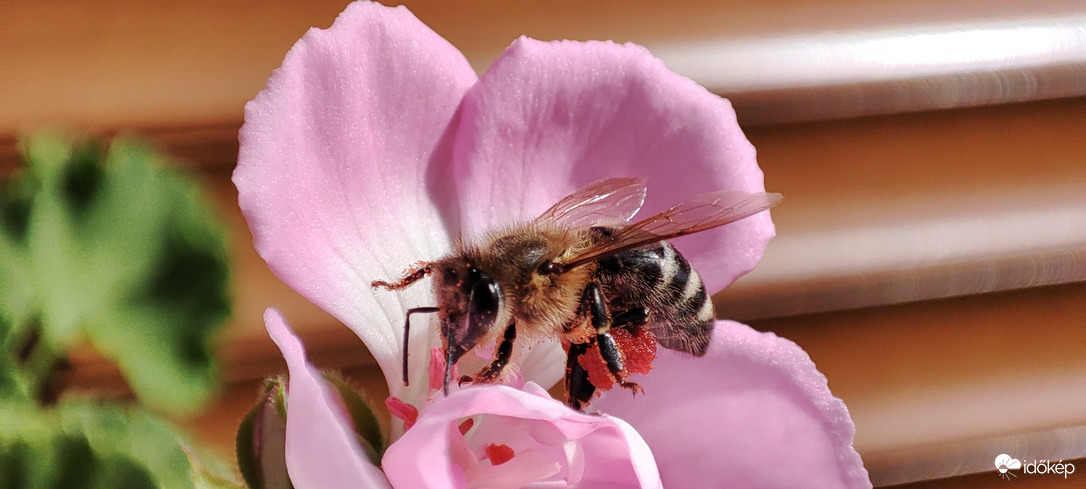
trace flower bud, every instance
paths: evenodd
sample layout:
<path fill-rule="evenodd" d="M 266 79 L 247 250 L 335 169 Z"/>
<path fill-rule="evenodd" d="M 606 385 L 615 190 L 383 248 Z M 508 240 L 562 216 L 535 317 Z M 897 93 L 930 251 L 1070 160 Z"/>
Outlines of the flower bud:
<path fill-rule="evenodd" d="M 385 439 L 380 425 L 369 404 L 364 397 L 336 372 L 323 372 L 323 378 L 338 392 L 341 405 L 352 423 L 357 440 L 364 449 L 370 459 L 375 465 L 379 465 L 385 448 Z"/>
<path fill-rule="evenodd" d="M 285 457 L 286 412 L 285 405 L 286 378 L 281 376 L 267 380 L 260 400 L 240 424 L 236 440 L 236 449 L 239 468 L 244 479 L 250 489 L 285 489 L 293 487 L 288 476 Z"/>

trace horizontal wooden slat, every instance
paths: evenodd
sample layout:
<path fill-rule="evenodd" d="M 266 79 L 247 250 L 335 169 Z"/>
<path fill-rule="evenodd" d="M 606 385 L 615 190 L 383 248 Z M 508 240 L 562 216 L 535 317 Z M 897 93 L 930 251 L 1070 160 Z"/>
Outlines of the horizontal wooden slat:
<path fill-rule="evenodd" d="M 1086 95 L 1086 16 L 1075 0 L 1040 0 L 1029 2 L 974 0 L 955 2 L 896 0 L 885 2 L 716 2 L 693 0 L 663 4 L 646 0 L 589 3 L 564 0 L 539 4 L 490 0 L 450 3 L 436 0 L 417 0 L 404 2 L 424 21 L 462 50 L 476 69 L 482 72 L 514 38 L 525 35 L 543 39 L 611 39 L 645 44 L 674 69 L 733 99 L 746 125 Z M 105 129 L 154 125 L 189 126 L 240 119 L 243 104 L 254 96 L 295 40 L 311 26 L 327 27 L 347 2 L 343 0 L 308 2 L 238 0 L 227 2 L 147 2 L 112 0 L 87 3 L 55 1 L 0 3 L 0 45 L 6 47 L 0 69 L 0 135 L 48 123 Z"/>
<path fill-rule="evenodd" d="M 753 327 L 791 339 L 804 348 L 828 379 L 831 390 L 845 401 L 857 425 L 856 442 L 875 483 L 892 484 L 985 470 L 997 454 L 1016 451 L 1031 459 L 1070 459 L 1086 457 L 1086 330 L 1081 319 L 1086 316 L 1086 283 L 1057 286 L 796 317 L 751 321 Z"/>
<path fill-rule="evenodd" d="M 741 319 L 780 316 L 1086 280 L 1086 159 L 1086 138 L 1076 136 L 1077 128 L 1086 126 L 1086 98 L 1060 101 L 747 129 L 748 135 L 759 151 L 759 161 L 766 174 L 767 188 L 785 194 L 785 201 L 772 211 L 779 232 L 756 269 L 716 297 L 720 313 Z"/>
<path fill-rule="evenodd" d="M 888 489 L 987 489 L 1008 484 L 1012 485 L 1016 489 L 1065 489 L 1078 487 L 1079 481 L 1072 477 L 1065 478 L 1059 475 L 1050 474 L 1046 475 L 1032 475 L 1023 477 L 1021 473 L 1016 474 L 1012 477 L 1000 478 L 1000 475 L 994 471 L 920 482 L 908 483 L 901 485 L 895 485 Z M 1076 467 L 1086 467 L 1086 459 L 1081 459 L 1072 461 Z"/>

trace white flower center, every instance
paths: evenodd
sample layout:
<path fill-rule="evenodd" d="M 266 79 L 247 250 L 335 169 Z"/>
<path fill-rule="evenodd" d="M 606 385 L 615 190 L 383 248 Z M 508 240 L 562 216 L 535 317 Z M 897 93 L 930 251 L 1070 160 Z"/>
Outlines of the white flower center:
<path fill-rule="evenodd" d="M 458 428 L 463 435 L 464 443 L 463 450 L 453 450 L 453 460 L 463 471 L 469 488 L 497 489 L 531 487 L 536 483 L 559 483 L 563 486 L 577 484 L 584 474 L 584 454 L 578 442 L 568 440 L 550 422 L 493 415 L 481 415 L 461 420 Z"/>

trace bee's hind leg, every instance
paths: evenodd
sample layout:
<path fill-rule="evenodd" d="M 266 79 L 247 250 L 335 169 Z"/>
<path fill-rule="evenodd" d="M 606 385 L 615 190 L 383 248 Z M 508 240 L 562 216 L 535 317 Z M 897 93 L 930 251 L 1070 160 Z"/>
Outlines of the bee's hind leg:
<path fill-rule="evenodd" d="M 568 348 L 565 381 L 565 389 L 567 396 L 567 403 L 571 408 L 580 411 L 591 399 L 597 388 L 589 381 L 587 371 L 582 367 L 578 360 L 589 349 L 591 342 L 584 343 L 571 343 Z"/>
<path fill-rule="evenodd" d="M 512 354 L 514 342 L 516 338 L 515 322 L 511 320 L 509 324 L 506 328 L 503 337 L 496 350 L 493 361 L 473 376 L 463 376 L 459 379 L 459 383 L 492 383 L 497 381 L 506 365 L 508 364 Z"/>
<path fill-rule="evenodd" d="M 571 343 L 568 348 L 565 381 L 565 389 L 567 396 L 567 404 L 574 409 L 581 410 L 584 405 L 588 404 L 596 390 L 596 386 L 589 381 L 587 372 L 579 362 L 580 356 L 586 353 L 593 343 L 591 341 L 583 343 Z M 616 314 L 612 319 L 611 329 L 632 326 L 640 326 L 648 320 L 648 308 L 638 307 Z M 635 386 L 634 391 L 638 391 L 635 384 L 626 382 Z M 608 362 L 609 368 L 612 362 Z M 610 334 L 606 333 L 610 339 Z"/>
<path fill-rule="evenodd" d="M 625 326 L 638 321 L 643 323 L 647 316 L 647 308 L 635 308 L 617 315 L 615 319 L 621 319 L 621 324 L 613 321 L 605 302 L 598 282 L 590 282 L 586 287 L 583 298 L 585 308 L 590 316 L 591 323 L 596 331 L 595 341 L 610 373 L 619 385 L 636 393 L 640 393 L 644 390 L 635 383 L 626 381 L 627 372 L 624 366 L 621 351 L 610 333 L 612 328 Z"/>
<path fill-rule="evenodd" d="M 635 394 L 643 392 L 643 388 L 637 384 L 626 380 L 627 371 L 625 369 L 622 358 L 622 354 L 612 336 L 609 332 L 597 334 L 596 341 L 601 355 L 605 361 L 608 370 L 615 379 L 619 385 L 626 389 L 633 391 Z"/>

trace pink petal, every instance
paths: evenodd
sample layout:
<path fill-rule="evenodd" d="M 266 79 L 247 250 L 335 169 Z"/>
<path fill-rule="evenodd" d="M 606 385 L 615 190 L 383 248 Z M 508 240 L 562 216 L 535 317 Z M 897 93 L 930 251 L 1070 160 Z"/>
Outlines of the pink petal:
<path fill-rule="evenodd" d="M 391 487 L 380 469 L 369 463 L 362 448 L 356 443 L 353 429 L 334 393 L 334 389 L 325 382 L 318 371 L 307 362 L 303 345 L 285 323 L 277 310 L 267 309 L 264 317 L 269 334 L 282 351 L 289 370 L 287 401 L 286 450 L 287 469 L 294 487 L 298 489 L 369 488 L 386 488 Z"/>
<path fill-rule="evenodd" d="M 644 388 L 644 394 L 635 396 L 617 389 L 607 393 L 588 407 L 625 419 L 645 438 L 656 457 L 665 486 L 672 489 L 705 487 L 708 480 L 715 486 L 763 488 L 849 488 L 872 487 L 865 469 L 853 446 L 854 428 L 845 404 L 830 393 L 826 379 L 815 367 L 806 353 L 795 344 L 770 333 L 759 333 L 737 322 L 718 321 L 707 355 L 701 359 L 661 348 L 653 372 L 633 379 Z"/>
<path fill-rule="evenodd" d="M 634 430 L 621 420 L 607 416 L 588 415 L 576 412 L 550 397 L 537 384 L 527 383 L 523 391 L 500 385 L 475 386 L 452 393 L 446 398 L 438 397 L 421 412 L 417 423 L 386 450 L 382 465 L 394 486 L 417 488 L 511 487 L 660 487 L 658 473 L 650 451 Z M 500 465 L 494 465 L 482 456 L 486 445 L 505 445 L 513 450 L 513 458 Z M 472 426 L 464 435 L 460 430 L 460 426 Z M 473 423 L 465 425 L 464 418 L 473 418 Z"/>
<path fill-rule="evenodd" d="M 390 9 L 371 2 L 351 3 L 328 30 L 311 29 L 289 52 L 282 65 L 270 78 L 265 89 L 246 106 L 245 122 L 240 134 L 241 148 L 234 181 L 239 191 L 239 202 L 252 230 L 256 249 L 283 281 L 348 325 L 362 338 L 390 379 L 400 379 L 399 360 L 404 309 L 432 303 L 427 280 L 401 293 L 371 290 L 371 280 L 396 280 L 414 261 L 436 259 L 450 248 L 450 238 L 439 210 L 453 207 L 447 200 L 452 190 L 437 173 L 448 169 L 448 150 L 438 151 L 461 97 L 477 77 L 461 54 L 402 7 Z M 420 317 L 411 350 L 415 357 L 425 359 L 437 336 Z M 420 398 L 425 398 L 425 368 L 412 373 Z M 394 395 L 403 389 L 399 381 L 389 381 Z"/>
<path fill-rule="evenodd" d="M 623 176 L 648 177 L 648 195 L 639 217 L 661 211 L 695 195 L 716 190 L 764 191 L 763 176 L 755 161 L 755 151 L 738 126 L 730 103 L 671 71 L 641 46 L 608 42 L 544 42 L 522 38 L 512 44 L 466 95 L 453 156 L 464 234 L 474 237 L 498 223 L 533 218 L 573 190 L 600 178 Z M 710 292 L 719 290 L 754 267 L 775 230 L 767 212 L 736 223 L 674 242 L 699 272 Z"/>

